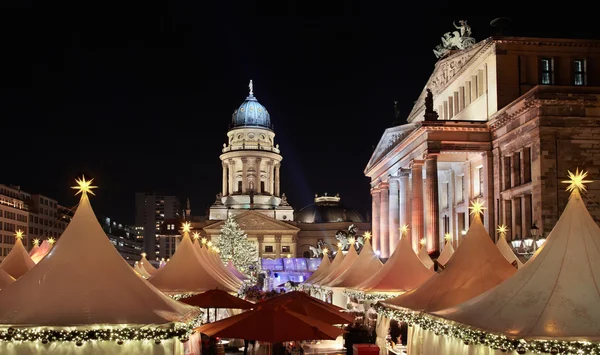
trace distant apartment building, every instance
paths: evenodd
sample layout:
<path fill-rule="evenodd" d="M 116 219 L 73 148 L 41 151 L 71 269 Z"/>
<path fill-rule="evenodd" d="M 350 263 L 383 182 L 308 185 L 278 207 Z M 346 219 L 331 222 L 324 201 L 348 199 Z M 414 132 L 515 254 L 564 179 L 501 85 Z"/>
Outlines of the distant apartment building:
<path fill-rule="evenodd" d="M 28 224 L 30 215 L 26 201 L 27 195 L 22 192 L 18 186 L 12 186 L 0 184 L 0 260 L 3 260 L 8 254 L 14 245 L 15 241 L 15 232 L 21 230 L 25 232 L 28 230 Z M 22 242 L 27 245 L 29 237 L 25 234 Z"/>
<path fill-rule="evenodd" d="M 40 194 L 30 194 L 27 199 L 30 216 L 28 232 L 29 239 L 29 243 L 28 247 L 31 248 L 34 239 L 38 239 L 43 240 L 51 237 L 57 239 L 62 233 L 70 221 L 70 217 L 66 218 L 63 216 L 73 216 L 72 208 L 61 206 L 55 200 Z"/>
<path fill-rule="evenodd" d="M 124 225 L 113 220 L 108 217 L 99 217 L 99 221 L 104 231 L 107 235 L 109 239 L 123 258 L 132 266 L 139 260 L 142 252 L 143 240 L 137 238 L 136 227 Z"/>
<path fill-rule="evenodd" d="M 161 227 L 166 219 L 179 218 L 181 215 L 181 205 L 179 199 L 174 196 L 169 196 L 153 193 L 143 193 L 136 193 L 135 209 L 136 207 L 135 225 L 139 227 L 143 227 L 143 249 L 149 260 L 159 260 L 168 256 L 164 248 L 161 251 L 159 237 Z"/>

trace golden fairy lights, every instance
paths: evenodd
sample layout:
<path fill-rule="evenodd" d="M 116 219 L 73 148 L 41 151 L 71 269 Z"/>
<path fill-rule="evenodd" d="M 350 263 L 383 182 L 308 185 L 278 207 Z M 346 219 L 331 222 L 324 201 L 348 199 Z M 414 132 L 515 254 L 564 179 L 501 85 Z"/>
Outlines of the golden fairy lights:
<path fill-rule="evenodd" d="M 88 193 L 95 195 L 92 190 L 93 189 L 97 188 L 97 186 L 93 186 L 91 185 L 94 179 L 93 178 L 90 180 L 86 180 L 84 176 L 83 175 L 81 179 L 78 178 L 75 180 L 78 185 L 70 188 L 78 190 L 75 195 L 77 195 L 81 193 L 82 195 L 86 195 Z"/>
<path fill-rule="evenodd" d="M 569 180 L 561 181 L 563 183 L 569 184 L 565 190 L 571 192 L 575 190 L 582 191 L 586 191 L 586 186 L 584 184 L 594 182 L 591 180 L 585 180 L 588 174 L 588 171 L 581 171 L 577 168 L 575 173 L 568 171 Z"/>
<path fill-rule="evenodd" d="M 479 199 L 476 200 L 471 202 L 471 206 L 468 208 L 471 210 L 470 213 L 472 215 L 476 215 L 477 217 L 480 213 L 481 215 L 486 208 L 486 207 L 482 206 L 484 205 L 484 201 L 483 201 Z"/>

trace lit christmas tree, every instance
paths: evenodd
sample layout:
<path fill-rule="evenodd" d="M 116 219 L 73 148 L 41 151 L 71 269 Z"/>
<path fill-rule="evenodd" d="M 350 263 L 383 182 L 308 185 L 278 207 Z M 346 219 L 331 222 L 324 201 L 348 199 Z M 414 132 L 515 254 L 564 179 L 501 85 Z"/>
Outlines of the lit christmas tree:
<path fill-rule="evenodd" d="M 259 258 L 258 251 L 254 243 L 248 240 L 247 236 L 244 231 L 240 228 L 237 222 L 230 216 L 225 222 L 221 230 L 221 232 L 217 240 L 217 247 L 220 251 L 220 256 L 224 263 L 226 263 L 231 260 L 236 268 L 243 273 L 247 273 L 250 271 L 258 270 L 259 262 Z"/>

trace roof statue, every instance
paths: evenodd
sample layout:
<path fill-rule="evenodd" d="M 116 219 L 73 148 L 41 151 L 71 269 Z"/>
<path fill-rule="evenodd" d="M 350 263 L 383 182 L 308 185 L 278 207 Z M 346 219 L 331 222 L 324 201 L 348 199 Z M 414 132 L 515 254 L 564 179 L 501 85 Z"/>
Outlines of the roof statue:
<path fill-rule="evenodd" d="M 23 232 L 19 230 L 15 234 L 15 244 L 8 254 L 0 264 L 0 268 L 5 271 L 14 278 L 18 279 L 30 270 L 36 265 L 29 255 L 22 242 Z"/>
<path fill-rule="evenodd" d="M 447 55 L 450 51 L 455 50 L 464 50 L 469 48 L 475 44 L 475 39 L 471 37 L 471 27 L 468 25 L 466 20 L 459 20 L 459 27 L 453 22 L 454 27 L 458 30 L 450 32 L 446 32 L 441 39 L 442 44 L 438 44 L 433 51 L 437 58 L 441 58 Z"/>
<path fill-rule="evenodd" d="M 457 305 L 483 293 L 499 284 L 511 276 L 517 271 L 504 257 L 499 251 L 489 236 L 481 220 L 482 202 L 474 201 L 471 208 L 474 215 L 473 220 L 465 237 L 448 262 L 443 270 L 434 275 L 417 288 L 401 295 L 383 302 L 387 307 L 394 309 L 409 309 L 415 311 L 423 311 L 428 312 L 440 310 Z"/>
<path fill-rule="evenodd" d="M 118 252 L 107 237 L 91 206 L 88 195 L 93 187 L 84 178 L 77 181 L 80 187 L 77 194 L 81 194 L 80 202 L 71 221 L 52 250 L 32 269 L 16 281 L 3 289 L 0 295 L 0 326 L 20 328 L 23 333 L 32 328 L 33 340 L 61 341 L 64 337 L 82 332 L 80 327 L 97 327 L 98 332 L 93 334 L 91 339 L 103 340 L 101 333 L 106 332 L 114 339 L 107 327 L 118 333 L 117 328 L 140 332 L 140 339 L 147 338 L 145 328 L 161 333 L 160 326 L 190 321 L 199 314 L 199 310 L 171 299 L 139 277 Z M 45 327 L 65 327 L 62 333 L 51 335 Z M 0 343 L 0 353 L 5 353 L 4 345 Z M 63 353 L 73 353 L 73 349 L 63 349 Z"/>
<path fill-rule="evenodd" d="M 428 88 L 426 90 L 427 93 L 425 99 L 425 110 L 424 117 L 425 121 L 433 121 L 437 120 L 439 116 L 438 114 L 434 109 L 434 104 L 432 91 Z"/>
<path fill-rule="evenodd" d="M 232 116 L 232 128 L 245 126 L 260 127 L 270 129 L 272 128 L 269 114 L 266 108 L 258 102 L 256 97 L 254 96 L 252 79 L 248 86 L 249 88 L 249 94 L 241 105 L 234 112 Z"/>
<path fill-rule="evenodd" d="M 252 78 L 249 82 L 249 95 L 253 96 L 253 83 Z"/>
<path fill-rule="evenodd" d="M 518 344 L 523 344 L 527 353 L 549 352 L 553 354 L 594 354 L 600 346 L 600 291 L 598 287 L 600 283 L 600 229 L 591 216 L 582 197 L 585 186 L 587 173 L 577 170 L 575 174 L 569 172 L 571 180 L 567 181 L 571 194 L 563 213 L 543 244 L 517 273 L 496 287 L 464 303 L 436 313 L 437 316 L 452 320 L 470 328 L 476 328 L 493 336 L 502 335 L 508 337 L 503 345 L 510 351 Z M 551 345 L 556 347 L 556 351 L 539 351 L 545 345 L 535 339 L 552 341 Z M 586 351 L 582 346 L 589 346 Z"/>

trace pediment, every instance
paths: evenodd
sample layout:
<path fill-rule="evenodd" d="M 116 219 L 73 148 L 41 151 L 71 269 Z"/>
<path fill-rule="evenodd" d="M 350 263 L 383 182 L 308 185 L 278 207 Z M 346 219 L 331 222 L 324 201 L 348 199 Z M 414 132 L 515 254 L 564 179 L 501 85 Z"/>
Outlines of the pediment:
<path fill-rule="evenodd" d="M 300 229 L 288 223 L 278 220 L 256 211 L 247 211 L 233 217 L 241 228 L 247 233 L 252 234 L 251 231 L 256 231 L 275 230 L 284 232 L 290 232 L 297 233 Z M 220 231 L 225 222 L 226 221 L 222 220 L 204 228 L 206 230 L 216 230 Z"/>
<path fill-rule="evenodd" d="M 365 172 L 369 170 L 372 167 L 391 150 L 396 146 L 403 140 L 411 133 L 413 132 L 417 124 L 409 123 L 386 129 L 380 140 L 367 165 Z"/>
<path fill-rule="evenodd" d="M 435 68 L 420 95 L 409 115 L 408 120 L 411 123 L 419 113 L 424 111 L 424 103 L 428 87 L 432 92 L 434 98 L 445 89 L 452 81 L 456 77 L 462 73 L 463 69 L 467 68 L 480 53 L 482 53 L 493 43 L 491 39 L 487 39 L 476 44 L 466 50 L 456 51 L 452 54 L 439 60 L 435 65 Z"/>

